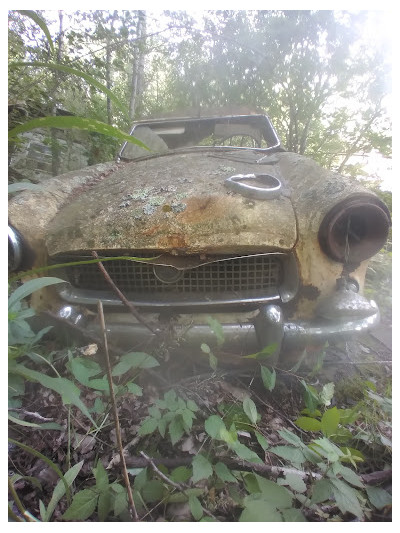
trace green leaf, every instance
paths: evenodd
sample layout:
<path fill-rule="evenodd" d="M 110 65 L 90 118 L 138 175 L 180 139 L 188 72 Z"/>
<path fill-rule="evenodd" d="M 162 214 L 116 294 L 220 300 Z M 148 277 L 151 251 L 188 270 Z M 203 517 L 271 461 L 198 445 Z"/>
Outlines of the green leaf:
<path fill-rule="evenodd" d="M 237 437 L 237 432 L 235 431 L 229 431 L 224 427 L 222 427 L 219 432 L 220 439 L 227 443 L 231 448 L 238 440 Z"/>
<path fill-rule="evenodd" d="M 12 139 L 22 133 L 38 128 L 45 128 L 43 127 L 66 129 L 74 128 L 82 130 L 91 131 L 108 136 L 113 137 L 121 141 L 125 141 L 139 146 L 145 149 L 148 149 L 146 145 L 134 137 L 125 133 L 117 128 L 97 120 L 71 116 L 47 116 L 49 117 L 37 118 L 15 127 L 8 133 L 9 139 Z"/>
<path fill-rule="evenodd" d="M 65 520 L 80 521 L 84 521 L 92 515 L 96 508 L 98 500 L 98 493 L 90 489 L 84 489 L 74 495 L 73 500 L 71 505 L 63 515 L 61 519 Z"/>
<path fill-rule="evenodd" d="M 195 483 L 203 479 L 208 479 L 213 474 L 213 470 L 212 465 L 208 459 L 202 454 L 197 454 L 194 458 L 192 462 L 193 472 L 192 481 Z"/>
<path fill-rule="evenodd" d="M 273 368 L 271 372 L 267 367 L 261 365 L 261 374 L 262 380 L 264 385 L 267 390 L 271 391 L 274 389 L 276 381 L 276 373 L 274 369 Z"/>
<path fill-rule="evenodd" d="M 200 496 L 204 493 L 204 489 L 202 488 L 188 488 L 190 489 L 186 489 L 184 493 L 183 492 L 179 492 L 167 495 L 165 499 L 166 502 L 171 503 L 183 503 L 187 502 L 190 495 Z"/>
<path fill-rule="evenodd" d="M 29 10 L 18 10 L 18 12 L 32 19 L 41 29 L 45 35 L 52 53 L 54 54 L 54 45 L 52 40 L 51 35 L 45 22 L 35 11 Z"/>
<path fill-rule="evenodd" d="M 104 522 L 108 516 L 112 507 L 111 494 L 108 490 L 101 493 L 100 493 L 98 501 L 98 521 L 100 522 Z"/>
<path fill-rule="evenodd" d="M 322 426 L 320 421 L 317 420 L 313 418 L 307 417 L 299 417 L 294 423 L 299 427 L 304 430 L 307 431 L 311 431 L 315 432 L 320 431 Z"/>
<path fill-rule="evenodd" d="M 192 411 L 188 409 L 184 409 L 182 413 L 182 416 L 186 431 L 189 432 L 192 427 L 193 421 L 193 419 L 195 416 Z"/>
<path fill-rule="evenodd" d="M 211 352 L 209 354 L 209 365 L 212 370 L 215 371 L 217 370 L 218 362 L 218 360 L 215 355 Z"/>
<path fill-rule="evenodd" d="M 120 376 L 133 368 L 152 368 L 160 365 L 159 364 L 158 361 L 153 357 L 148 354 L 141 352 L 131 352 L 133 353 L 128 353 L 122 356 L 117 364 L 113 369 L 112 374 L 114 376 Z"/>
<path fill-rule="evenodd" d="M 128 392 L 134 395 L 138 396 L 142 396 L 143 392 L 141 387 L 135 383 L 131 382 L 128 382 L 126 385 Z"/>
<path fill-rule="evenodd" d="M 364 485 L 361 479 L 354 471 L 347 467 L 339 463 L 338 464 L 338 472 L 343 478 L 346 481 L 352 485 L 359 488 L 364 488 Z"/>
<path fill-rule="evenodd" d="M 172 389 L 171 389 L 164 394 L 164 399 L 166 408 L 172 411 L 175 411 L 178 407 L 177 397 L 176 392 Z"/>
<path fill-rule="evenodd" d="M 282 522 L 282 515 L 278 512 L 274 506 L 270 504 L 267 500 L 258 500 L 254 501 L 249 501 L 246 506 L 239 518 L 239 522 Z"/>
<path fill-rule="evenodd" d="M 321 439 L 316 439 L 311 443 L 310 443 L 308 447 L 323 457 L 329 460 L 328 461 L 333 463 L 337 461 L 344 455 L 342 451 L 335 445 L 332 442 L 325 438 L 319 438 Z"/>
<path fill-rule="evenodd" d="M 40 517 L 43 523 L 44 522 L 46 521 L 46 508 L 43 502 L 39 498 L 39 507 Z"/>
<path fill-rule="evenodd" d="M 50 277 L 42 277 L 33 279 L 26 282 L 15 290 L 10 296 L 8 300 L 8 310 L 13 312 L 15 304 L 19 302 L 34 292 L 43 288 L 49 286 L 60 283 L 64 283 L 66 281 L 58 278 Z"/>
<path fill-rule="evenodd" d="M 363 517 L 363 512 L 358 499 L 357 495 L 357 491 L 345 482 L 332 477 L 330 481 L 332 485 L 334 497 L 338 506 L 342 513 L 348 512 L 354 515 L 360 519 Z"/>
<path fill-rule="evenodd" d="M 203 514 L 203 509 L 199 500 L 194 494 L 190 495 L 188 501 L 191 513 L 192 513 L 193 518 L 197 521 L 198 521 L 202 518 Z"/>
<path fill-rule="evenodd" d="M 311 500 L 311 504 L 316 504 L 324 502 L 332 498 L 333 488 L 329 480 L 325 479 L 321 479 L 315 482 L 313 487 Z"/>
<path fill-rule="evenodd" d="M 360 416 L 360 412 L 357 406 L 351 409 L 338 409 L 340 420 L 341 425 L 346 425 L 354 423 Z"/>
<path fill-rule="evenodd" d="M 188 400 L 187 403 L 187 408 L 194 412 L 196 412 L 200 409 L 199 408 L 195 402 L 191 400 Z"/>
<path fill-rule="evenodd" d="M 101 83 L 95 78 L 82 71 L 60 64 L 54 63 L 32 62 L 14 62 L 9 64 L 9 68 L 13 68 L 31 66 L 37 68 L 45 68 L 51 70 L 56 70 L 82 78 L 91 86 L 95 87 L 109 97 L 111 101 L 115 104 L 126 117 L 129 117 L 129 112 L 125 105 L 120 101 L 116 95 L 103 84 Z"/>
<path fill-rule="evenodd" d="M 318 394 L 318 393 L 315 388 L 311 386 L 306 384 L 304 380 L 301 381 L 301 382 L 304 388 L 304 399 L 307 407 L 312 414 L 313 410 L 314 412 L 320 401 Z"/>
<path fill-rule="evenodd" d="M 292 432 L 285 428 L 283 429 L 278 431 L 278 434 L 285 440 L 290 444 L 297 446 L 303 446 L 303 441 L 296 435 Z"/>
<path fill-rule="evenodd" d="M 147 435 L 152 433 L 157 429 L 158 425 L 158 420 L 154 418 L 150 417 L 147 417 L 141 425 L 138 431 L 138 435 L 142 436 Z"/>
<path fill-rule="evenodd" d="M 335 434 L 338 428 L 340 416 L 338 411 L 336 407 L 326 410 L 321 419 L 321 428 L 324 435 L 329 438 L 331 435 Z"/>
<path fill-rule="evenodd" d="M 342 452 L 341 461 L 346 462 L 361 462 L 365 461 L 365 458 L 363 454 L 358 450 L 353 448 L 347 447 L 340 447 L 340 451 Z"/>
<path fill-rule="evenodd" d="M 214 466 L 214 469 L 215 473 L 221 481 L 226 482 L 232 482 L 237 483 L 238 481 L 225 464 L 221 462 L 217 462 Z"/>
<path fill-rule="evenodd" d="M 297 447 L 282 445 L 284 446 L 277 446 L 270 448 L 269 447 L 269 451 L 282 458 L 290 462 L 295 465 L 299 465 L 305 462 L 305 458 L 301 450 Z"/>
<path fill-rule="evenodd" d="M 278 346 L 276 342 L 272 344 L 265 347 L 260 351 L 255 353 L 244 356 L 243 357 L 243 358 L 259 360 L 263 360 L 275 354 Z"/>
<path fill-rule="evenodd" d="M 108 490 L 109 484 L 108 474 L 100 460 L 99 461 L 98 459 L 96 468 L 92 469 L 96 480 L 96 489 L 101 492 Z"/>
<path fill-rule="evenodd" d="M 283 520 L 285 522 L 307 522 L 307 521 L 300 509 L 293 508 L 291 509 L 284 509 L 282 510 Z"/>
<path fill-rule="evenodd" d="M 86 386 L 89 382 L 89 378 L 94 376 L 100 373 L 101 369 L 100 365 L 96 362 L 86 358 L 77 357 L 70 360 L 68 366 L 74 377 L 82 384 Z"/>
<path fill-rule="evenodd" d="M 243 409 L 245 413 L 253 424 L 256 424 L 257 420 L 257 410 L 256 406 L 249 396 L 247 396 L 243 401 Z"/>
<path fill-rule="evenodd" d="M 259 445 L 263 448 L 261 449 L 266 450 L 269 448 L 269 444 L 266 438 L 260 433 L 256 431 L 254 432 Z"/>
<path fill-rule="evenodd" d="M 147 467 L 142 469 L 140 473 L 135 476 L 134 485 L 135 490 L 140 491 L 141 491 L 143 487 L 144 487 L 148 480 L 148 478 Z M 125 487 L 124 490 L 126 490 Z"/>
<path fill-rule="evenodd" d="M 288 484 L 292 490 L 299 493 L 303 493 L 307 490 L 307 486 L 300 475 L 292 473 L 289 473 L 285 475 L 285 479 L 286 483 L 284 484 Z"/>
<path fill-rule="evenodd" d="M 271 504 L 280 509 L 292 507 L 292 501 L 294 497 L 290 491 L 284 487 L 270 480 L 268 480 L 254 473 L 255 478 L 257 481 L 260 491 L 262 494 L 262 498 L 266 500 Z M 257 495 L 255 494 L 252 496 L 257 497 Z"/>
<path fill-rule="evenodd" d="M 392 496 L 385 490 L 379 487 L 367 486 L 365 489 L 369 500 L 372 505 L 379 510 L 383 509 L 386 505 L 391 505 L 392 501 Z"/>
<path fill-rule="evenodd" d="M 230 446 L 233 451 L 242 459 L 248 461 L 256 463 L 263 463 L 263 462 L 258 455 L 243 444 L 236 440 Z"/>
<path fill-rule="evenodd" d="M 167 421 L 164 419 L 160 419 L 158 423 L 158 430 L 161 436 L 164 438 L 165 436 L 167 425 Z"/>
<path fill-rule="evenodd" d="M 128 502 L 126 490 L 122 491 L 124 492 L 120 492 L 115 496 L 114 503 L 114 516 L 118 516 L 128 509 Z"/>
<path fill-rule="evenodd" d="M 225 424 L 221 417 L 217 415 L 211 415 L 205 422 L 205 430 L 210 437 L 214 439 L 220 439 L 221 437 L 221 430 L 224 429 L 226 430 Z"/>
<path fill-rule="evenodd" d="M 148 408 L 148 412 L 150 416 L 158 420 L 161 419 L 161 411 L 156 406 L 152 406 Z"/>
<path fill-rule="evenodd" d="M 189 480 L 192 475 L 192 470 L 184 466 L 181 466 L 174 469 L 169 476 L 171 480 L 180 483 L 178 482 L 183 482 L 183 483 Z"/>
<path fill-rule="evenodd" d="M 334 395 L 334 390 L 335 386 L 334 383 L 328 383 L 324 385 L 320 394 L 320 397 L 321 401 L 326 407 L 329 406 Z"/>
<path fill-rule="evenodd" d="M 224 339 L 224 334 L 222 326 L 220 322 L 210 316 L 209 315 L 206 319 L 206 320 L 214 334 L 215 334 L 217 338 L 217 342 L 218 346 L 220 346 L 224 343 L 225 337 Z"/>
<path fill-rule="evenodd" d="M 65 494 L 65 486 L 62 480 L 59 480 L 53 492 L 52 497 L 48 505 L 44 518 L 42 517 L 43 521 L 49 521 L 58 503 Z M 73 466 L 64 474 L 64 478 L 69 488 L 75 480 L 81 469 L 83 465 L 84 461 L 82 461 Z"/>
<path fill-rule="evenodd" d="M 87 384 L 87 386 L 96 390 L 109 392 L 109 383 L 107 378 L 103 376 L 103 378 L 89 380 Z"/>
<path fill-rule="evenodd" d="M 200 348 L 203 352 L 204 353 L 209 354 L 211 353 L 211 349 L 210 348 L 207 344 L 203 343 L 202 343 Z"/>
<path fill-rule="evenodd" d="M 184 433 L 184 428 L 182 422 L 180 418 L 174 418 L 170 423 L 168 428 L 171 440 L 172 445 L 175 445 L 180 439 Z"/>
<path fill-rule="evenodd" d="M 157 502 L 163 499 L 164 494 L 165 490 L 164 486 L 161 481 L 157 480 L 150 480 L 145 483 L 141 490 L 141 494 L 143 499 L 146 503 L 150 503 Z"/>

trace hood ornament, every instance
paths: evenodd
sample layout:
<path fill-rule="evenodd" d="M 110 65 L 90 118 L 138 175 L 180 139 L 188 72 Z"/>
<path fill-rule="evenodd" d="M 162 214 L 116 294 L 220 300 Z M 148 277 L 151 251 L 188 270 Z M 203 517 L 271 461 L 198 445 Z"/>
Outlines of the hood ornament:
<path fill-rule="evenodd" d="M 225 186 L 231 190 L 249 198 L 261 200 L 265 200 L 277 198 L 279 196 L 282 185 L 279 179 L 269 174 L 238 174 L 227 178 L 224 182 Z"/>

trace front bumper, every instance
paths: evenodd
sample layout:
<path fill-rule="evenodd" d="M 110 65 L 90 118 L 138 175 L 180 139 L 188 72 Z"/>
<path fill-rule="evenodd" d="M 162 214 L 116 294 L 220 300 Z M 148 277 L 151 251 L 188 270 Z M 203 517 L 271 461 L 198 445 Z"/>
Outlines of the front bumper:
<path fill-rule="evenodd" d="M 352 310 L 353 316 L 328 318 L 319 317 L 309 321 L 285 321 L 282 307 L 274 304 L 263 305 L 251 318 L 236 315 L 216 314 L 212 315 L 220 324 L 224 340 L 218 339 L 215 332 L 206 320 L 210 315 L 199 314 L 185 315 L 181 321 L 178 316 L 163 320 L 157 315 L 146 314 L 146 320 L 158 329 L 159 333 L 154 333 L 128 313 L 106 313 L 105 318 L 108 343 L 122 350 L 149 351 L 156 353 L 163 347 L 193 355 L 201 354 L 201 344 L 207 344 L 215 354 L 228 354 L 243 356 L 261 351 L 265 347 L 274 345 L 273 357 L 267 359 L 275 364 L 279 357 L 285 357 L 285 351 L 299 351 L 310 345 L 322 345 L 326 342 L 336 342 L 350 339 L 375 327 L 379 322 L 380 316 L 378 306 L 373 302 L 368 302 L 368 316 L 356 317 L 356 310 Z M 84 330 L 89 336 L 102 338 L 97 320 L 89 320 L 76 306 L 66 305 L 59 310 L 57 317 Z"/>

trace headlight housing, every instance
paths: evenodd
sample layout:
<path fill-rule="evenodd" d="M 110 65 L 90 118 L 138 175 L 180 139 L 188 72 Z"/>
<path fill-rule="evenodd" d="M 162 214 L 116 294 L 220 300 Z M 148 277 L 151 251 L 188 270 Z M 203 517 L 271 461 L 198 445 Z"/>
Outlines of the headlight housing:
<path fill-rule="evenodd" d="M 8 226 L 8 270 L 11 272 L 15 271 L 19 268 L 22 263 L 22 239 L 19 233 L 14 229 L 10 226 Z"/>
<path fill-rule="evenodd" d="M 35 255 L 33 251 L 30 247 L 24 240 L 20 233 L 16 229 L 9 225 L 8 228 L 8 271 L 13 272 L 24 269 L 27 269 L 31 268 L 34 262 Z"/>
<path fill-rule="evenodd" d="M 356 264 L 375 255 L 385 244 L 391 223 L 390 214 L 385 204 L 377 197 L 366 195 L 359 195 L 349 198 L 335 205 L 324 218 L 321 224 L 318 237 L 320 245 L 325 254 L 334 260 L 340 262 Z"/>

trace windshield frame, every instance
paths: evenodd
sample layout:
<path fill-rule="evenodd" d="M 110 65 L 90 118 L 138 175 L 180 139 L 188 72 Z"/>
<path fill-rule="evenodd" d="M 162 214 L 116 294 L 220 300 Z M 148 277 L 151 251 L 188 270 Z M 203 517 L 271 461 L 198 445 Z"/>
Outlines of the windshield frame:
<path fill-rule="evenodd" d="M 191 150 L 207 149 L 221 151 L 231 151 L 235 150 L 254 151 L 266 154 L 282 149 L 280 140 L 276 131 L 267 115 L 257 114 L 252 115 L 237 115 L 217 116 L 195 117 L 180 117 L 142 120 L 134 123 L 129 135 L 134 135 L 135 130 L 140 127 L 145 126 L 153 130 L 184 127 L 191 125 L 199 125 L 199 127 L 214 129 L 216 124 L 235 124 L 252 125 L 258 128 L 263 140 L 267 142 L 268 146 L 263 148 L 257 147 L 249 147 L 218 145 L 201 145 L 185 146 L 178 148 L 170 148 L 167 153 Z M 137 158 L 126 158 L 122 155 L 128 143 L 126 141 L 121 148 L 117 156 L 117 160 L 133 161 Z M 158 134 L 162 138 L 163 134 Z"/>

